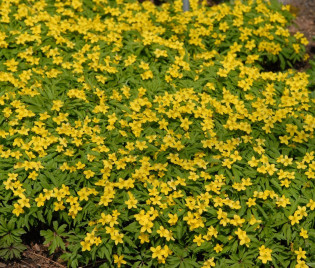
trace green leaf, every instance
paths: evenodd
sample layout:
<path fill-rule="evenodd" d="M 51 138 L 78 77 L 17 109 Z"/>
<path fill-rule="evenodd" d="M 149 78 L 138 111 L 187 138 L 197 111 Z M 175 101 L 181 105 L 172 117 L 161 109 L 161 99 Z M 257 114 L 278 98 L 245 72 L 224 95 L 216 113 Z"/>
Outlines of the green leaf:
<path fill-rule="evenodd" d="M 132 223 L 125 227 L 124 230 L 128 232 L 132 232 L 133 233 L 138 232 L 139 228 L 139 224 L 136 222 L 132 222 Z"/>
<path fill-rule="evenodd" d="M 128 245 L 129 245 L 134 248 L 137 248 L 137 246 L 126 234 L 123 239 L 124 239 L 124 240 L 127 244 Z"/>

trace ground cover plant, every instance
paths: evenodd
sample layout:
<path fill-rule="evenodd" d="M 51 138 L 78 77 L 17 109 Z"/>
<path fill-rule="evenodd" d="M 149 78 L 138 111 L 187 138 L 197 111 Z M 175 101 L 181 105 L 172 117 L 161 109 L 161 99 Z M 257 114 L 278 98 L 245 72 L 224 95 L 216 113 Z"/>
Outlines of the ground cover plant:
<path fill-rule="evenodd" d="M 314 93 L 309 90 L 309 74 L 292 70 L 273 72 L 265 71 L 266 66 L 275 65 L 280 71 L 305 58 L 306 38 L 301 34 L 290 35 L 286 28 L 292 19 L 289 7 L 270 1 L 242 1 L 210 7 L 191 0 L 191 11 L 183 13 L 181 0 L 155 7 L 151 2 L 97 0 L 47 1 L 2 1 L 0 8 L 0 109 L 0 257 L 5 260 L 19 256 L 24 249 L 21 237 L 33 228 L 45 226 L 40 232 L 51 252 L 62 251 L 61 257 L 71 267 L 97 262 L 98 267 L 314 267 L 315 237 L 315 217 Z"/>

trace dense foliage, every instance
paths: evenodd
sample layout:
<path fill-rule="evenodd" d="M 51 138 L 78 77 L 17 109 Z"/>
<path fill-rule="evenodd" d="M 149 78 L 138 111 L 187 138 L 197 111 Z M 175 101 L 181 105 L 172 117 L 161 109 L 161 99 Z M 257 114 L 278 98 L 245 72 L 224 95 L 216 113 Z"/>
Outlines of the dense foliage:
<path fill-rule="evenodd" d="M 149 2 L 98 0 L 91 1 L 11 0 L 0 3 L 0 109 L 0 256 L 5 259 L 18 256 L 25 248 L 20 237 L 35 226 L 48 226 L 40 232 L 52 253 L 59 249 L 71 268 L 97 260 L 100 267 L 263 267 L 306 267 L 314 265 L 315 239 L 315 202 L 314 181 L 315 177 L 314 132 L 315 125 L 314 94 L 308 88 L 308 74 L 294 70 L 278 71 L 306 58 L 305 52 L 306 38 L 300 33 L 292 36 L 286 28 L 293 18 L 288 6 L 283 6 L 271 1 L 242 1 L 210 7 L 192 0 L 190 11 L 183 13 L 181 0 L 158 7 Z M 265 70 L 273 65 L 278 72 Z"/>
<path fill-rule="evenodd" d="M 309 61 L 310 65 L 310 68 L 307 69 L 307 73 L 309 74 L 309 86 L 310 90 L 314 91 L 315 89 L 315 57 L 314 57 Z M 314 42 L 315 40 L 315 35 L 313 38 Z"/>

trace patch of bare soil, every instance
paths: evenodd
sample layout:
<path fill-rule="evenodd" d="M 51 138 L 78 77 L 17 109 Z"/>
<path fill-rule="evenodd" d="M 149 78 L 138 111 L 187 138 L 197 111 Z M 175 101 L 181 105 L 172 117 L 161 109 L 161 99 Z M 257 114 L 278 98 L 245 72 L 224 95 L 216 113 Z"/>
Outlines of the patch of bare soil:
<path fill-rule="evenodd" d="M 58 255 L 52 255 L 50 256 L 47 249 L 44 245 L 35 243 L 36 244 L 32 243 L 28 246 L 27 250 L 23 252 L 22 257 L 20 260 L 15 260 L 5 263 L 0 262 L 0 268 L 65 268 L 68 266 L 56 257 Z"/>

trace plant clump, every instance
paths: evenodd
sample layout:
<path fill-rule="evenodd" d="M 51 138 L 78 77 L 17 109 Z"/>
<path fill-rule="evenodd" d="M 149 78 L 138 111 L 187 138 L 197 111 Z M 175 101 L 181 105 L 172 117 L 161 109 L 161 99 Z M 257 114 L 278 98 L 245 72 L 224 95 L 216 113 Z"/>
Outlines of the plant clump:
<path fill-rule="evenodd" d="M 182 0 L 155 6 L 150 2 L 98 0 L 91 1 L 13 0 L 0 3 L 0 82 L 1 86 L 0 97 L 0 241 L 16 225 L 16 237 L 10 243 L 21 243 L 19 236 L 40 222 L 52 228 L 40 231 L 51 252 L 62 250 L 62 258 L 71 267 L 98 261 L 100 267 L 259 267 L 264 264 L 276 267 L 306 267 L 314 261 L 315 243 L 315 202 L 314 181 L 315 177 L 314 132 L 315 125 L 314 94 L 308 88 L 309 75 L 286 68 L 306 58 L 305 47 L 307 40 L 300 32 L 292 36 L 286 28 L 293 19 L 288 7 L 269 1 L 242 1 L 210 7 L 192 0 L 190 11 L 182 13 Z M 10 253 L 10 244 L 0 243 L 0 256 Z M 271 72 L 263 66 L 277 64 L 286 71 Z"/>

